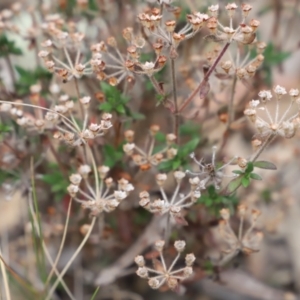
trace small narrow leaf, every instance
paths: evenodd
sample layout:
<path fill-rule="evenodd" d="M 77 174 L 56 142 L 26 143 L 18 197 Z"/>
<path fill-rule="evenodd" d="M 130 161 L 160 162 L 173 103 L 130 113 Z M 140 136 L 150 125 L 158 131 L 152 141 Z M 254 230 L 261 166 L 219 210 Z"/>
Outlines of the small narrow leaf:
<path fill-rule="evenodd" d="M 253 171 L 254 167 L 252 162 L 248 162 L 247 165 L 246 170 L 245 168 L 245 173 L 251 173 Z"/>
<path fill-rule="evenodd" d="M 250 173 L 250 178 L 254 179 L 255 180 L 262 180 L 262 177 L 259 175 L 255 173 Z"/>
<path fill-rule="evenodd" d="M 245 174 L 240 170 L 233 170 L 232 172 L 235 174 L 242 175 L 240 174 Z"/>
<path fill-rule="evenodd" d="M 242 177 L 241 184 L 242 182 L 243 187 L 245 187 L 245 188 L 249 186 L 250 182 L 249 178 L 245 177 Z"/>
<path fill-rule="evenodd" d="M 257 161 L 253 163 L 253 166 L 258 168 L 272 170 L 277 170 L 276 164 L 275 166 L 273 163 L 266 161 Z"/>
<path fill-rule="evenodd" d="M 237 190 L 241 184 L 242 178 L 244 178 L 240 176 L 230 182 L 228 186 L 228 191 L 231 193 Z"/>

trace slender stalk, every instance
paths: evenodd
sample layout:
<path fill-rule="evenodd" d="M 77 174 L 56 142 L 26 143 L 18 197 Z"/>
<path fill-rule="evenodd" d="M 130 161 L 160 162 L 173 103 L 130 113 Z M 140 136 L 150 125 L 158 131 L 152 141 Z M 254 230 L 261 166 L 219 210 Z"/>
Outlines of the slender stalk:
<path fill-rule="evenodd" d="M 84 246 L 86 242 L 90 236 L 95 224 L 96 218 L 97 217 L 93 217 L 90 227 L 87 233 L 81 243 L 64 268 L 58 277 L 48 293 L 48 294 L 45 300 L 51 300 L 52 298 L 52 296 L 57 286 L 69 268 L 73 262 Z"/>
<path fill-rule="evenodd" d="M 178 108 L 177 91 L 176 80 L 175 59 L 172 59 L 171 57 L 171 73 L 172 81 L 173 97 L 175 110 L 174 113 L 174 134 L 176 135 L 177 139 L 177 144 L 181 143 L 180 142 L 179 131 L 179 121 L 180 123 L 179 116 Z"/>
<path fill-rule="evenodd" d="M 221 59 L 227 50 L 230 44 L 230 42 L 227 42 L 219 54 L 217 58 L 209 69 L 200 83 L 192 93 L 187 99 L 185 99 L 183 103 L 179 109 L 179 113 L 183 111 L 186 107 L 193 99 L 195 96 L 208 81 L 209 78 L 212 73 L 215 69 Z"/>
<path fill-rule="evenodd" d="M 169 240 L 171 229 L 171 222 L 170 213 L 167 213 L 166 224 L 164 235 L 164 241 L 165 239 L 166 248 L 169 244 Z"/>
<path fill-rule="evenodd" d="M 64 245 L 66 237 L 68 225 L 69 223 L 71 209 L 72 203 L 73 198 L 71 198 L 69 203 L 66 220 L 63 234 L 60 246 L 56 257 L 51 270 L 45 283 L 45 285 L 46 287 L 49 283 L 56 268 L 58 262 L 60 258 Z"/>
<path fill-rule="evenodd" d="M 157 81 L 154 76 L 149 76 L 149 78 L 151 82 L 153 85 L 153 86 L 158 94 L 163 96 L 165 95 L 163 91 L 159 85 Z"/>
<path fill-rule="evenodd" d="M 235 75 L 234 78 L 231 91 L 230 101 L 228 107 L 228 117 L 227 130 L 229 130 L 231 125 L 234 120 L 235 115 L 234 104 L 233 106 L 235 91 L 237 81 L 237 77 Z"/>
<path fill-rule="evenodd" d="M 14 87 L 16 83 L 16 76 L 14 70 L 13 65 L 12 63 L 9 55 L 7 55 L 6 57 L 5 55 L 5 60 L 7 64 L 11 78 L 13 85 Z"/>
<path fill-rule="evenodd" d="M 79 99 L 80 99 L 80 94 L 78 80 L 76 77 L 74 77 L 75 87 L 77 95 L 80 108 L 80 110 L 82 117 L 82 121 L 84 118 L 84 109 L 82 104 Z"/>
<path fill-rule="evenodd" d="M 53 261 L 49 252 L 44 242 L 43 243 L 43 249 L 45 253 L 47 258 L 51 265 L 56 275 L 59 276 L 59 272 L 58 271 L 54 265 Z M 75 298 L 72 294 L 68 287 L 63 279 L 60 281 L 62 286 L 67 294 L 71 300 L 76 300 Z"/>
<path fill-rule="evenodd" d="M 11 300 L 10 290 L 9 287 L 7 275 L 5 266 L 1 258 L 0 261 L 0 265 L 3 281 L 5 295 L 5 299 L 7 300 Z M 0 248 L 0 255 L 2 258 L 2 253 Z"/>
<path fill-rule="evenodd" d="M 275 139 L 276 135 L 272 134 L 270 134 L 261 146 L 257 151 L 250 160 L 251 162 L 255 162 L 256 160 L 268 145 Z"/>

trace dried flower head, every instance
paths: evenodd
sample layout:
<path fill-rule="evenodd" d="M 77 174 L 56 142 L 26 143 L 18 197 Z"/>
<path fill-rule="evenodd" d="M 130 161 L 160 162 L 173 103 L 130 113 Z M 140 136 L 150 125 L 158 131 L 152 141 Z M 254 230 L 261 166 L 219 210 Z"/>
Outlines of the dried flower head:
<path fill-rule="evenodd" d="M 294 136 L 300 125 L 299 112 L 299 108 L 300 102 L 298 99 L 299 91 L 296 89 L 291 89 L 289 93 L 290 102 L 288 106 L 285 110 L 280 117 L 280 102 L 287 93 L 286 89 L 278 85 L 274 88 L 275 96 L 275 110 L 273 113 L 269 108 L 269 103 L 273 97 L 271 91 L 260 91 L 258 95 L 260 98 L 260 100 L 253 100 L 249 102 L 249 106 L 244 112 L 245 115 L 249 117 L 250 121 L 254 124 L 258 131 L 258 135 L 263 138 L 269 136 L 274 136 L 278 135 L 287 138 L 291 138 Z"/>
<path fill-rule="evenodd" d="M 155 268 L 150 268 L 145 265 L 145 261 L 144 257 L 140 255 L 135 258 L 135 262 L 136 262 L 138 266 L 137 275 L 142 278 L 148 279 L 148 283 L 151 288 L 157 289 L 165 285 L 168 288 L 172 290 L 176 289 L 182 281 L 188 279 L 193 273 L 192 266 L 195 260 L 195 256 L 191 253 L 186 255 L 185 260 L 186 266 L 182 268 L 175 270 L 174 269 L 181 255 L 185 248 L 185 241 L 177 241 L 173 244 L 178 254 L 172 262 L 167 268 L 166 259 L 163 254 L 164 241 L 157 241 L 155 244 L 155 249 L 158 251 L 160 260 L 156 259 L 153 260 L 153 267 Z M 153 276 L 150 275 L 153 274 Z"/>
<path fill-rule="evenodd" d="M 113 185 L 111 178 L 105 178 L 109 170 L 108 166 L 100 166 L 98 169 L 100 177 L 96 176 L 94 186 L 89 181 L 88 175 L 91 171 L 90 166 L 86 165 L 81 165 L 78 170 L 78 174 L 71 174 L 70 179 L 71 183 L 68 188 L 68 191 L 71 197 L 81 204 L 84 209 L 88 209 L 91 211 L 91 215 L 96 216 L 103 212 L 110 212 L 116 209 L 117 206 L 128 196 L 129 192 L 133 190 L 133 186 L 125 179 L 121 180 L 118 185 L 118 190 L 112 190 Z M 81 186 L 82 178 L 84 184 Z"/>
<path fill-rule="evenodd" d="M 200 168 L 200 172 L 192 172 L 186 169 L 186 173 L 189 174 L 198 176 L 199 181 L 199 187 L 201 188 L 206 187 L 208 183 L 212 182 L 215 188 L 219 189 L 223 178 L 231 178 L 237 176 L 235 175 L 227 175 L 224 173 L 224 169 L 234 161 L 235 161 L 237 157 L 234 157 L 229 161 L 225 164 L 220 167 L 217 167 L 215 161 L 217 148 L 214 146 L 212 149 L 213 153 L 212 154 L 212 159 L 211 163 L 206 164 L 201 162 L 204 160 L 202 158 L 199 162 L 196 158 L 193 152 L 190 156 L 199 167 Z"/>
<path fill-rule="evenodd" d="M 222 251 L 223 255 L 221 259 L 218 263 L 219 265 L 223 265 L 241 252 L 248 254 L 259 251 L 259 245 L 262 239 L 263 235 L 260 231 L 256 231 L 255 228 L 257 219 L 260 215 L 260 211 L 256 210 L 249 211 L 245 205 L 240 205 L 238 208 L 238 213 L 240 220 L 239 230 L 237 236 L 234 232 L 230 224 L 230 213 L 228 209 L 222 209 L 220 212 L 222 219 L 219 223 L 219 232 L 223 242 L 227 245 L 226 249 Z M 244 230 L 244 225 L 245 217 L 247 213 L 250 215 L 250 226 L 245 233 Z"/>

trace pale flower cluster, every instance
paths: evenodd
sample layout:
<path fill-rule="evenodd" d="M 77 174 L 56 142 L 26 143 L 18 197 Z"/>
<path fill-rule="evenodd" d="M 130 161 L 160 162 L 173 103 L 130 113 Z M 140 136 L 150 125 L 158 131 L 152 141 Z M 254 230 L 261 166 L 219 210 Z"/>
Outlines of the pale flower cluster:
<path fill-rule="evenodd" d="M 248 109 L 245 109 L 244 113 L 254 125 L 258 131 L 259 138 L 264 138 L 268 136 L 281 136 L 285 138 L 292 138 L 296 133 L 300 125 L 299 111 L 300 107 L 299 89 L 291 89 L 289 92 L 289 104 L 282 114 L 281 109 L 281 105 L 284 106 L 281 101 L 287 101 L 283 99 L 287 92 L 285 88 L 278 85 L 274 88 L 275 100 L 272 100 L 273 97 L 271 91 L 260 91 L 258 95 L 260 99 L 258 100 L 250 100 Z M 269 105 L 270 101 L 275 102 L 275 110 L 270 110 Z"/>
<path fill-rule="evenodd" d="M 98 175 L 100 178 L 99 180 L 95 179 L 95 185 L 90 184 L 88 177 L 90 172 L 93 171 L 89 165 L 81 165 L 78 169 L 78 173 L 72 174 L 69 178 L 71 183 L 67 189 L 71 197 L 81 204 L 84 209 L 90 210 L 92 216 L 97 216 L 103 212 L 111 212 L 117 208 L 121 202 L 121 201 L 125 199 L 134 188 L 128 181 L 124 179 L 119 179 L 117 186 L 117 190 L 114 186 L 114 182 L 112 178 L 107 176 L 110 169 L 106 166 L 100 166 L 98 169 Z"/>
<path fill-rule="evenodd" d="M 147 267 L 146 264 L 145 258 L 141 255 L 135 257 L 135 262 L 138 266 L 138 270 L 136 272 L 139 277 L 146 279 L 148 279 L 148 285 L 153 289 L 157 289 L 165 285 L 168 288 L 172 290 L 176 289 L 180 284 L 180 282 L 189 278 L 193 275 L 193 270 L 192 266 L 196 258 L 193 253 L 187 254 L 185 257 L 185 267 L 174 269 L 181 255 L 184 250 L 186 245 L 185 241 L 179 240 L 174 242 L 174 246 L 178 255 L 175 258 L 169 266 L 167 266 L 166 260 L 163 254 L 163 249 L 165 245 L 165 241 L 160 240 L 155 243 L 154 248 L 158 251 L 160 260 L 157 259 L 153 260 L 153 268 Z"/>

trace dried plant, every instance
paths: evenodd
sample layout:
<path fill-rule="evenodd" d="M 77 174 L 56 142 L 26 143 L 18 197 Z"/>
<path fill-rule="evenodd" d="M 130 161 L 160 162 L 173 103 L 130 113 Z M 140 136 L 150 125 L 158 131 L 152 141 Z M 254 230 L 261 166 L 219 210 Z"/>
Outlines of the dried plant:
<path fill-rule="evenodd" d="M 295 146 L 294 153 L 299 153 L 295 142 L 298 136 L 300 99 L 298 89 L 287 90 L 273 81 L 272 73 L 276 64 L 283 71 L 283 63 L 290 54 L 278 40 L 261 41 L 260 37 L 267 36 L 265 20 L 257 13 L 262 3 L 245 4 L 208 2 L 205 9 L 199 1 L 150 0 L 146 1 L 91 0 L 34 2 L 25 0 L 0 10 L 0 118 L 0 192 L 9 208 L 14 202 L 26 204 L 26 209 L 20 206 L 23 215 L 11 227 L 10 216 L 0 225 L 0 264 L 3 292 L 2 299 L 96 299 L 98 290 L 102 292 L 103 284 L 112 284 L 99 297 L 135 299 L 149 298 L 148 288 L 156 289 L 157 293 L 168 290 L 193 297 L 198 285 L 191 285 L 210 274 L 215 278 L 231 281 L 224 275 L 230 262 L 241 253 L 255 256 L 269 231 L 256 221 L 265 217 L 258 209 L 266 206 L 258 203 L 274 201 L 276 193 L 284 195 L 290 185 L 285 186 L 283 155 L 275 154 L 266 160 L 261 158 L 269 148 Z M 148 280 L 149 287 L 134 284 L 130 287 L 120 278 L 134 273 L 133 262 L 138 265 L 137 276 Z M 277 170 L 276 165 L 268 160 L 273 160 L 280 168 L 271 179 L 267 172 L 255 173 L 256 169 Z M 282 10 L 298 12 L 297 2 L 293 8 L 284 2 Z M 272 281 L 268 277 L 261 285 L 268 290 L 273 289 L 265 283 Z M 193 252 L 181 259 L 186 246 Z M 233 285 L 244 291 L 246 282 Z M 21 285 L 25 295 L 18 295 L 17 285 Z M 147 258 L 152 258 L 153 267 L 146 267 Z M 211 160 L 206 162 L 206 153 L 212 149 Z M 280 34 L 277 25 L 273 29 L 273 37 Z M 154 242 L 154 252 L 145 252 Z M 277 219 L 285 221 L 286 212 Z M 284 289 L 292 285 L 285 284 L 277 287 Z M 298 20 L 296 13 L 289 23 Z M 278 204 L 277 211 L 287 207 Z M 151 298 L 159 298 L 158 294 L 151 294 Z M 287 299 L 280 296 L 269 299 Z M 2 213 L 6 219 L 6 207 Z"/>

